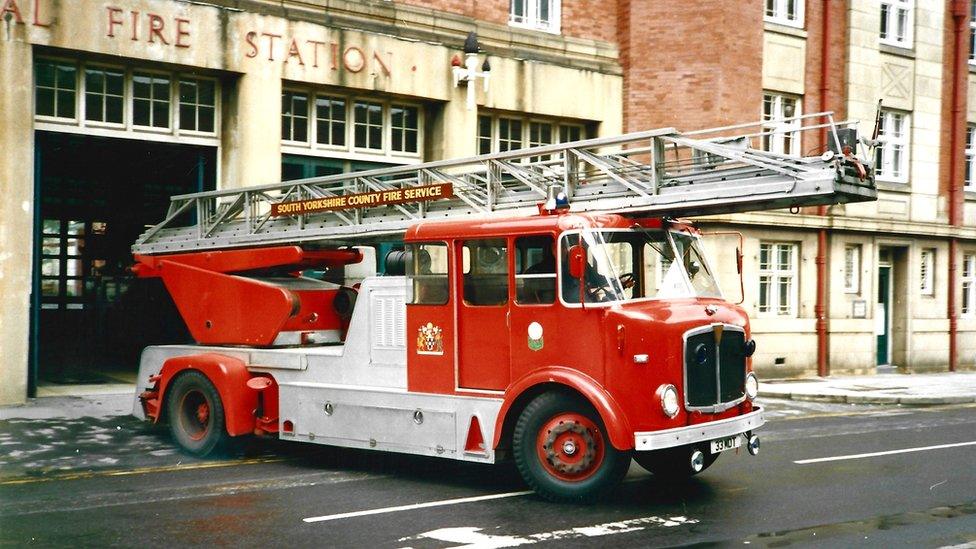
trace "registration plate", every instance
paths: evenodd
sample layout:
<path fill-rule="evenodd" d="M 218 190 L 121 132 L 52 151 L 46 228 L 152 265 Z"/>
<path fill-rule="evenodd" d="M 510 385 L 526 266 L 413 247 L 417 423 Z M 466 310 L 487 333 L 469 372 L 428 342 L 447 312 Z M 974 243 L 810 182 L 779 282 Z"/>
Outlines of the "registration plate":
<path fill-rule="evenodd" d="M 741 447 L 741 436 L 735 435 L 711 441 L 710 444 L 711 453 L 713 454 L 722 452 L 731 449 Z"/>

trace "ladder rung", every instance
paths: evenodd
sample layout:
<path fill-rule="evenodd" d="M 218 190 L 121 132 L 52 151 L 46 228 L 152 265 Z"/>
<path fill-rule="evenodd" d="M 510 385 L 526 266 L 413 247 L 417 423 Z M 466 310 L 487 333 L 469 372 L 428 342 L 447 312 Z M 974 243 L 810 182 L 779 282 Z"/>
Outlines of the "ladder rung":
<path fill-rule="evenodd" d="M 285 243 L 306 243 L 323 240 L 354 242 L 363 238 L 384 238 L 398 235 L 420 219 L 443 219 L 461 216 L 508 216 L 533 214 L 554 185 L 570 194 L 572 211 L 614 211 L 666 216 L 688 216 L 871 200 L 877 197 L 869 162 L 861 160 L 868 174 L 863 181 L 856 178 L 855 159 L 794 156 L 757 150 L 749 146 L 757 133 L 706 139 L 696 138 L 712 129 L 684 135 L 666 128 L 631 134 L 508 151 L 504 153 L 285 182 L 280 184 L 173 196 L 166 220 L 144 231 L 132 249 L 135 253 L 152 254 Z M 272 210 L 282 204 L 309 200 L 322 201 L 360 194 L 392 192 L 450 183 L 454 198 L 420 202 L 397 203 L 317 213 L 272 215 Z M 825 128 L 837 135 L 831 112 L 798 118 L 808 126 L 789 130 L 795 140 L 805 131 Z M 743 129 L 762 126 L 758 123 L 724 129 Z M 195 219 L 190 226 L 178 226 L 187 217 Z"/>

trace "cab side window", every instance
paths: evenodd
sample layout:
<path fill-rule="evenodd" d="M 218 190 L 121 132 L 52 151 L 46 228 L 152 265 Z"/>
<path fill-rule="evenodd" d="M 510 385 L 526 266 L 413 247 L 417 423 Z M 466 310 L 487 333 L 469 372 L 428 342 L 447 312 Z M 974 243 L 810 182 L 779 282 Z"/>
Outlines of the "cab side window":
<path fill-rule="evenodd" d="M 518 238 L 515 242 L 516 256 L 516 273 L 515 277 L 516 291 L 516 302 L 520 304 L 554 304 L 556 292 L 556 261 L 554 249 L 554 239 L 550 236 L 542 235 Z"/>
<path fill-rule="evenodd" d="M 508 298 L 508 248 L 505 239 L 483 239 L 464 242 L 462 249 L 463 294 L 465 303 L 469 305 L 484 306 L 494 306 L 507 304 Z"/>
<path fill-rule="evenodd" d="M 449 291 L 449 258 L 447 245 L 442 243 L 426 243 L 424 244 L 414 244 L 407 247 L 410 252 L 407 259 L 406 272 L 408 279 L 408 288 L 412 289 L 411 304 L 430 305 L 442 305 L 448 303 Z"/>

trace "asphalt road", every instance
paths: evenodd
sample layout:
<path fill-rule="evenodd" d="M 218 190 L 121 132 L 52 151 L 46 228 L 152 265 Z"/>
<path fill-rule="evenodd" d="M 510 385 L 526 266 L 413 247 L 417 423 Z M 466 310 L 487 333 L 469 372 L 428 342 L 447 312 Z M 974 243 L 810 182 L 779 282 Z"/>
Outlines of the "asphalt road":
<path fill-rule="evenodd" d="M 745 451 L 723 455 L 707 472 L 685 483 L 667 485 L 633 464 L 627 479 L 608 500 L 589 506 L 549 504 L 529 494 L 512 466 L 482 466 L 435 459 L 332 449 L 272 441 L 251 446 L 239 457 L 216 461 L 188 460 L 173 452 L 165 433 L 146 429 L 123 418 L 98 423 L 93 431 L 109 442 L 98 451 L 82 446 L 93 457 L 50 468 L 59 458 L 38 453 L 33 467 L 44 465 L 40 474 L 22 459 L 5 462 L 0 478 L 0 544 L 14 546 L 198 545 L 372 547 L 503 547 L 529 544 L 571 546 L 612 544 L 627 547 L 702 545 L 930 547 L 976 544 L 976 406 L 918 408 L 809 405 L 772 401 L 760 456 L 751 458 Z M 31 423 L 0 425 L 0 455 L 17 428 L 66 439 L 59 452 L 71 455 L 73 444 L 98 439 L 84 420 L 73 428 Z M 137 430 L 124 444 L 111 442 L 112 435 Z"/>

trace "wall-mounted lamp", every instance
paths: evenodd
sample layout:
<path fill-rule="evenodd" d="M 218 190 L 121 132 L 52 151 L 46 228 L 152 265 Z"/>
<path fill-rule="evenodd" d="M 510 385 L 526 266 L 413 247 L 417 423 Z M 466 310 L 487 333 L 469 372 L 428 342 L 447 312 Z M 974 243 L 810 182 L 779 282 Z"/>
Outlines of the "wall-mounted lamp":
<path fill-rule="evenodd" d="M 491 68 L 487 56 L 481 66 L 481 71 L 478 70 L 478 55 L 479 47 L 477 37 L 474 32 L 469 32 L 464 44 L 464 54 L 465 58 L 463 64 L 459 56 L 455 55 L 451 60 L 453 77 L 455 88 L 463 83 L 467 86 L 467 110 L 474 110 L 476 105 L 474 83 L 479 77 L 483 79 L 484 90 L 487 94 Z"/>

